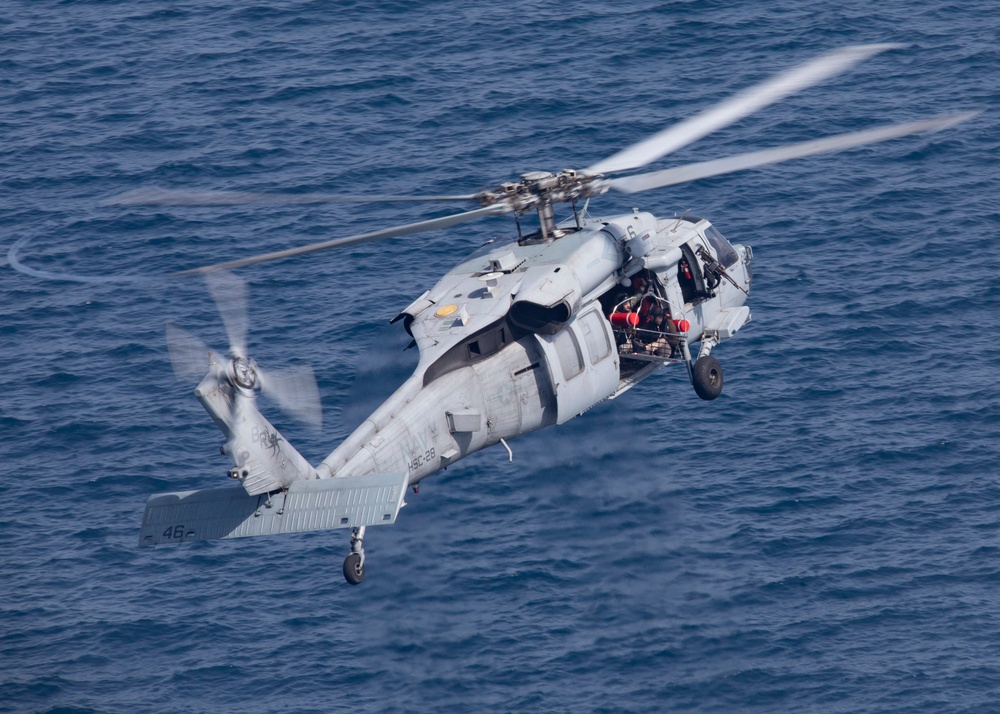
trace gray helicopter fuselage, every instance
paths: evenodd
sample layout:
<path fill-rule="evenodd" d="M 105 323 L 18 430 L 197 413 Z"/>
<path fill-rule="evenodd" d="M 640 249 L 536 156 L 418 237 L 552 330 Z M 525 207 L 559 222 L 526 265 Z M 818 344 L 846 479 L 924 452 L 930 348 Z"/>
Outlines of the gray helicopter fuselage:
<path fill-rule="evenodd" d="M 619 347 L 608 314 L 609 295 L 625 292 L 635 276 L 644 276 L 669 303 L 674 321 L 688 321 L 687 345 L 710 340 L 712 346 L 733 333 L 750 318 L 744 303 L 750 280 L 747 248 L 734 248 L 705 221 L 690 218 L 657 220 L 652 214 L 637 212 L 604 220 L 588 218 L 578 226 L 564 227 L 549 240 L 492 241 L 446 274 L 399 315 L 420 351 L 419 363 L 411 377 L 315 469 L 320 479 L 406 471 L 411 484 L 481 449 L 549 425 L 561 424 L 602 401 L 618 395 L 662 366 L 662 362 L 643 363 L 626 378 Z M 704 285 L 699 247 L 721 262 L 730 261 L 726 271 L 743 289 L 721 280 L 711 291 Z"/>

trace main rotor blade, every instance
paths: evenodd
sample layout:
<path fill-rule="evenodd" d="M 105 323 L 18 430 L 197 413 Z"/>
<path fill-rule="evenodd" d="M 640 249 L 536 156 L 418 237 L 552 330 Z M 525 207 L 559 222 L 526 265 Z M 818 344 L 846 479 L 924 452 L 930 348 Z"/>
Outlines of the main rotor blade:
<path fill-rule="evenodd" d="M 199 338 L 169 322 L 166 326 L 166 338 L 169 356 L 175 375 L 183 381 L 200 380 L 204 377 L 213 361 L 212 357 L 213 353 Z"/>
<path fill-rule="evenodd" d="M 269 369 L 265 371 L 258 366 L 257 372 L 262 392 L 274 399 L 285 412 L 294 418 L 317 429 L 322 427 L 322 412 L 319 392 L 313 371 L 307 366 L 286 368 L 277 370 Z"/>
<path fill-rule="evenodd" d="M 474 200 L 475 195 L 409 196 L 385 195 L 359 195 L 316 193 L 294 194 L 283 193 L 220 191 L 202 191 L 153 188 L 141 188 L 126 192 L 102 201 L 100 205 L 113 206 L 226 206 L 252 204 L 283 205 L 372 202 L 427 202 L 442 201 L 449 202 Z"/>
<path fill-rule="evenodd" d="M 471 211 L 403 225 L 377 231 L 321 242 L 299 247 L 182 271 L 171 274 L 176 277 L 198 274 L 204 274 L 220 270 L 226 270 L 333 248 L 441 229 L 492 215 L 498 215 L 513 210 L 505 204 L 495 204 Z"/>
<path fill-rule="evenodd" d="M 228 336 L 231 354 L 246 357 L 246 341 L 249 325 L 247 304 L 248 302 L 246 282 L 232 273 L 216 272 L 205 276 L 205 281 L 222 319 Z"/>
<path fill-rule="evenodd" d="M 608 180 L 609 187 L 624 193 L 633 193 L 776 163 L 812 155 L 843 150 L 921 132 L 933 132 L 942 130 L 977 116 L 981 112 L 975 111 L 850 133 L 708 161 L 683 165 L 669 169 Z"/>
<path fill-rule="evenodd" d="M 699 114 L 670 127 L 587 168 L 585 172 L 593 174 L 604 174 L 642 167 L 713 132 L 786 97 L 845 71 L 854 65 L 883 51 L 900 47 L 896 44 L 871 44 L 850 46 L 827 53 L 810 62 L 792 69 L 746 90 L 723 102 Z"/>

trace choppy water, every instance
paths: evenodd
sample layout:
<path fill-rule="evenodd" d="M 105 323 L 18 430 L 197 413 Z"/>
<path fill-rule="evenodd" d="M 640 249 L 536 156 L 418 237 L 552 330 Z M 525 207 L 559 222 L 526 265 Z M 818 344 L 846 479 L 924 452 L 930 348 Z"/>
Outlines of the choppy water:
<path fill-rule="evenodd" d="M 103 198 L 137 187 L 463 194 L 529 170 L 585 166 L 758 80 L 833 47 L 860 42 L 902 42 L 908 45 L 703 140 L 671 157 L 679 163 L 973 107 L 988 113 L 957 130 L 695 183 L 630 199 L 605 197 L 599 210 L 695 211 L 755 250 L 754 324 L 716 352 L 728 375 L 725 394 L 713 404 L 698 401 L 679 370 L 666 371 L 577 421 L 514 441 L 514 463 L 492 449 L 428 480 L 392 528 L 375 529 L 366 540 L 369 579 L 352 589 L 340 577 L 347 538 L 340 532 L 146 550 L 135 545 L 148 493 L 221 485 L 220 435 L 167 362 L 162 323 L 171 318 L 221 347 L 223 331 L 202 283 L 94 284 L 44 280 L 0 267 L 0 460 L 5 488 L 0 517 L 0 709 L 14 711 L 993 711 L 1000 708 L 1000 490 L 997 471 L 1000 206 L 997 187 L 1000 46 L 995 2 L 802 2 L 434 3 L 14 2 L 0 16 L 0 248 L 31 236 L 23 261 L 37 271 L 97 275 L 166 271 L 439 215 L 435 209 L 369 206 L 146 209 L 102 207 Z M 319 374 L 327 425 L 321 435 L 275 420 L 309 459 L 320 460 L 414 367 L 401 331 L 384 323 L 485 237 L 512 233 L 508 219 L 246 269 L 253 296 L 252 352 L 264 365 L 308 360 Z"/>

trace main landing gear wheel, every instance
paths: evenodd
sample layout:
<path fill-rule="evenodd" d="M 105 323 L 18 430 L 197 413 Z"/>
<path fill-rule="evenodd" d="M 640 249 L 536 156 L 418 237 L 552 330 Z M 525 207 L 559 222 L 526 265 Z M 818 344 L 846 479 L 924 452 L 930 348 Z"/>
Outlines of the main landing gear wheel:
<path fill-rule="evenodd" d="M 710 355 L 706 355 L 698 358 L 695 362 L 692 369 L 692 383 L 695 391 L 702 400 L 713 400 L 721 394 L 723 387 L 723 372 L 719 361 Z"/>
<path fill-rule="evenodd" d="M 353 585 L 358 585 L 364 580 L 365 574 L 364 565 L 360 554 L 356 553 L 351 553 L 345 560 L 343 566 L 344 575 L 347 582 Z"/>

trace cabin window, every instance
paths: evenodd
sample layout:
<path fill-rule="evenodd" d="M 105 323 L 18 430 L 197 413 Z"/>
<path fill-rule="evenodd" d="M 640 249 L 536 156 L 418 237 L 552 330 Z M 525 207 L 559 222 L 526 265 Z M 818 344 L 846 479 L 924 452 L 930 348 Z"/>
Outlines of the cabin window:
<path fill-rule="evenodd" d="M 597 312 L 591 312 L 581 318 L 580 325 L 592 364 L 596 364 L 607 357 L 610 353 L 610 345 L 605 331 L 600 323 L 600 318 Z"/>
<path fill-rule="evenodd" d="M 574 333 L 569 329 L 563 329 L 555 338 L 554 345 L 559 356 L 560 365 L 565 380 L 569 380 L 577 376 L 583 371 L 584 365 L 580 347 Z"/>

